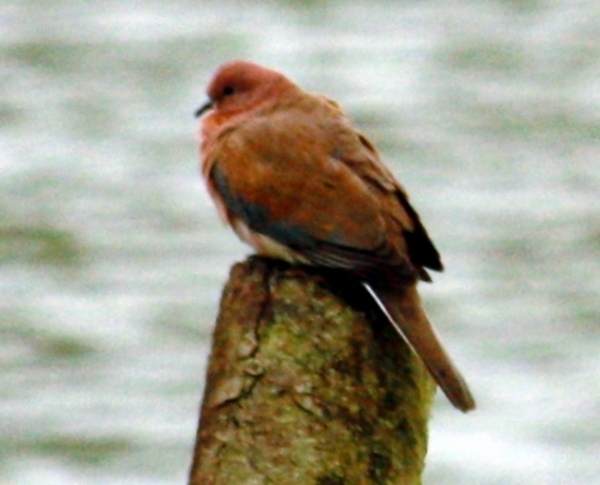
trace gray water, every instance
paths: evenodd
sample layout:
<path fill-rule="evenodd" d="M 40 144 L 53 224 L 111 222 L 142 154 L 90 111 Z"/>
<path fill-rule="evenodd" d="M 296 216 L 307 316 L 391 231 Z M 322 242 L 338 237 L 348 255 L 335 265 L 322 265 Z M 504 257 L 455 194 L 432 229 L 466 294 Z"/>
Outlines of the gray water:
<path fill-rule="evenodd" d="M 600 484 L 600 334 L 600 142 L 600 3 L 591 1 L 419 2 L 169 2 L 4 0 L 0 6 L 0 337 L 0 484 L 184 484 L 191 456 L 210 336 L 220 293 L 230 265 L 249 252 L 220 223 L 197 174 L 194 109 L 204 101 L 203 89 L 214 68 L 226 59 L 248 58 L 283 71 L 308 90 L 322 92 L 340 101 L 364 133 L 371 138 L 408 191 L 443 255 L 448 270 L 422 289 L 427 308 L 476 393 L 480 409 L 465 417 L 438 395 L 433 415 L 425 484 Z"/>

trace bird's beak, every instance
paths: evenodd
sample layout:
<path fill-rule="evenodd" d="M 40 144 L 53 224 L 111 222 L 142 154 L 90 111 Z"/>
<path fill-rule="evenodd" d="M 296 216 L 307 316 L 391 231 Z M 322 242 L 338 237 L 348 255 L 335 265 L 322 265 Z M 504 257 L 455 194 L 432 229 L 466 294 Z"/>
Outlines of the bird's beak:
<path fill-rule="evenodd" d="M 197 118 L 213 107 L 213 102 L 209 100 L 208 102 L 203 105 L 195 111 L 194 116 Z"/>

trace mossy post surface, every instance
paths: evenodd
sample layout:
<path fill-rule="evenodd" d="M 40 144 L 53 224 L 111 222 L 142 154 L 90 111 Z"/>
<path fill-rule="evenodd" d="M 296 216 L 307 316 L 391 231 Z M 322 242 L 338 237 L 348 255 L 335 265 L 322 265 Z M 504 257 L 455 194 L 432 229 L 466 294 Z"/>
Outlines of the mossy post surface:
<path fill-rule="evenodd" d="M 321 485 L 420 484 L 427 446 L 427 421 L 435 387 L 422 365 L 378 311 L 360 286 L 338 275 L 328 275 L 253 256 L 232 268 L 229 281 L 225 288 L 215 329 L 189 485 L 235 485 L 274 484 Z"/>

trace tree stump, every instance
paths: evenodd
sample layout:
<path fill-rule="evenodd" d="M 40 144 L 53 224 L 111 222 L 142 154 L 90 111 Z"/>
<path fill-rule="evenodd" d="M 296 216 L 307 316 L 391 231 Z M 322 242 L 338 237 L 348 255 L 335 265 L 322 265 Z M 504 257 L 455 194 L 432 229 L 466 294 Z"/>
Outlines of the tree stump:
<path fill-rule="evenodd" d="M 270 484 L 321 485 L 420 485 L 427 447 L 427 420 L 436 386 L 419 360 L 394 330 L 359 283 L 344 275 L 301 267 L 257 257 L 233 266 L 223 296 L 214 335 L 189 485 L 247 485 Z"/>

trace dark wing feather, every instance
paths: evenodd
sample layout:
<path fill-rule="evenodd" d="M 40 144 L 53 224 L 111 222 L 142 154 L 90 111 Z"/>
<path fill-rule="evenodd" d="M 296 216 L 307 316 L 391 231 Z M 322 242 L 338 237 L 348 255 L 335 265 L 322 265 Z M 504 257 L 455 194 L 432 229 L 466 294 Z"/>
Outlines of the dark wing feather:
<path fill-rule="evenodd" d="M 408 201 L 405 195 L 399 191 L 397 197 L 400 203 L 409 216 L 413 220 L 415 228 L 409 231 L 404 231 L 404 235 L 407 245 L 410 260 L 417 265 L 437 271 L 443 271 L 443 266 L 440 255 L 430 238 L 418 215 Z"/>

